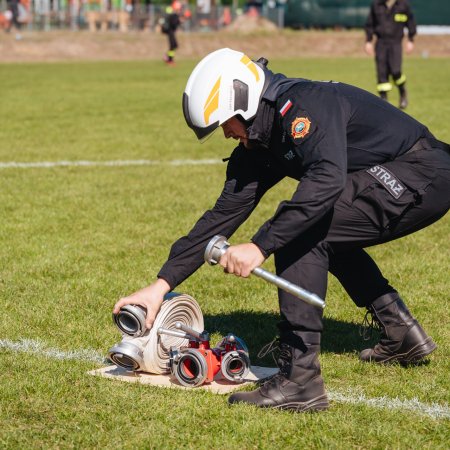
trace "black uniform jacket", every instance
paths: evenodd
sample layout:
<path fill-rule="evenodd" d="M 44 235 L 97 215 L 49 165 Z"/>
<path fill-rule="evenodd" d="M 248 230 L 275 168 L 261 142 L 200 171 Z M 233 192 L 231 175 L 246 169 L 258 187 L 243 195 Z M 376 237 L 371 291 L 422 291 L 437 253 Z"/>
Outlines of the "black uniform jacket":
<path fill-rule="evenodd" d="M 252 240 L 267 256 L 287 244 L 317 222 L 332 208 L 345 186 L 347 174 L 392 160 L 409 150 L 418 139 L 429 133 L 424 126 L 390 104 L 363 90 L 349 85 L 333 82 L 319 82 L 300 79 L 288 79 L 280 74 L 274 75 L 266 69 L 266 78 L 269 82 L 261 101 L 257 114 L 249 131 L 250 142 L 254 148 L 248 149 L 241 144 L 234 150 L 228 163 L 226 180 L 221 194 L 213 208 L 205 213 L 186 236 L 176 241 L 172 247 L 167 261 L 159 272 L 158 277 L 165 279 L 173 289 L 202 265 L 205 246 L 214 235 L 221 234 L 229 238 L 252 212 L 265 192 L 286 176 L 296 179 L 300 182 L 291 199 L 281 202 L 273 217 L 263 224 Z"/>
<path fill-rule="evenodd" d="M 397 0 L 389 10 L 386 5 L 386 0 L 374 0 L 371 6 L 370 12 L 365 25 L 366 38 L 370 43 L 374 34 L 381 40 L 397 42 L 402 40 L 404 33 L 404 28 L 408 27 L 408 39 L 412 41 L 416 33 L 416 23 L 411 9 L 407 0 Z"/>
<path fill-rule="evenodd" d="M 176 13 L 172 13 L 168 15 L 167 20 L 169 28 L 169 32 L 175 32 L 179 26 L 181 22 L 180 21 L 179 15 Z"/>

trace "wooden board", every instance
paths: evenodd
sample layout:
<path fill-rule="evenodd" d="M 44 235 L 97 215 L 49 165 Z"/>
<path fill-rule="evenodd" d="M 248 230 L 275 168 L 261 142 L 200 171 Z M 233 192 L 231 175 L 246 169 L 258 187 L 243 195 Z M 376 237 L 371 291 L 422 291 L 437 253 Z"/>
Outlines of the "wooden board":
<path fill-rule="evenodd" d="M 200 386 L 195 388 L 185 387 L 179 384 L 175 377 L 168 375 L 158 375 L 141 372 L 133 372 L 117 366 L 112 365 L 90 371 L 87 374 L 128 382 L 138 382 L 144 384 L 169 388 L 192 389 L 201 389 L 208 390 L 214 393 L 223 394 L 229 393 L 253 382 L 271 375 L 277 372 L 279 368 L 274 368 L 255 366 L 251 366 L 251 369 L 244 383 L 236 384 L 222 378 L 215 380 L 211 383 Z"/>

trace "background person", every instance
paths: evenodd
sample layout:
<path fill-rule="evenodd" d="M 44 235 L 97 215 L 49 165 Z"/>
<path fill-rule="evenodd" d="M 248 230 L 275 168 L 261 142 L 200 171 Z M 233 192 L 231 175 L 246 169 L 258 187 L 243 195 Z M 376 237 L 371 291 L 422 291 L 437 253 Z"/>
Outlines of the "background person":
<path fill-rule="evenodd" d="M 176 32 L 181 23 L 179 14 L 181 10 L 181 3 L 178 1 L 174 1 L 171 6 L 166 7 L 166 14 L 162 28 L 163 33 L 167 34 L 168 38 L 168 47 L 169 47 L 164 59 L 168 65 L 173 65 L 175 57 L 176 50 L 178 47 L 178 43 L 176 37 Z"/>
<path fill-rule="evenodd" d="M 10 20 L 6 29 L 6 32 L 10 32 L 12 27 L 14 27 L 16 31 L 15 39 L 20 40 L 22 37 L 20 33 L 21 27 L 21 23 L 19 19 L 20 11 L 19 12 L 19 7 L 20 1 L 18 0 L 8 0 L 7 4 L 8 6 L 8 10 L 9 10 L 11 14 L 9 15 L 10 19 Z"/>
<path fill-rule="evenodd" d="M 267 69 L 267 60 L 251 61 L 244 53 L 222 48 L 205 57 L 195 68 L 188 81 L 183 98 L 183 109 L 186 121 L 199 139 L 204 139 L 221 125 L 225 136 L 240 141 L 230 157 L 223 191 L 212 209 L 205 212 L 188 234 L 175 242 L 155 282 L 116 303 L 114 313 L 127 304 L 138 304 L 147 308 L 147 327 L 151 327 L 165 295 L 202 266 L 205 247 L 215 234 L 230 237 L 252 212 L 267 191 L 286 176 L 300 181 L 290 201 L 281 202 L 273 217 L 261 226 L 249 243 L 231 246 L 219 261 L 227 273 L 247 278 L 253 269 L 274 253 L 277 274 L 321 297 L 326 297 L 328 270 L 336 276 L 357 306 L 366 308 L 381 329 L 380 343 L 360 353 L 361 361 L 412 363 L 422 360 L 437 347 L 411 314 L 401 299 L 364 248 L 405 236 L 429 225 L 443 216 L 450 207 L 450 147 L 436 140 L 426 127 L 401 111 L 368 92 L 346 84 L 286 78 Z M 253 392 L 237 392 L 230 397 L 230 403 L 245 402 L 259 406 L 302 411 L 327 409 L 328 403 L 318 358 L 321 338 L 323 311 L 279 289 L 281 320 L 279 324 L 279 373 Z"/>
<path fill-rule="evenodd" d="M 365 24 L 366 40 L 365 51 L 372 57 L 374 52 L 372 43 L 373 35 L 377 36 L 375 48 L 375 57 L 378 83 L 377 90 L 382 99 L 387 100 L 387 93 L 393 88 L 388 78 L 391 76 L 399 90 L 400 96 L 399 107 L 403 109 L 407 107 L 408 101 L 406 87 L 406 77 L 402 72 L 402 43 L 405 26 L 408 30 L 408 40 L 406 46 L 407 53 L 411 53 L 414 47 L 413 40 L 416 33 L 416 23 L 411 9 L 407 0 L 374 0 L 371 6 L 369 15 Z"/>

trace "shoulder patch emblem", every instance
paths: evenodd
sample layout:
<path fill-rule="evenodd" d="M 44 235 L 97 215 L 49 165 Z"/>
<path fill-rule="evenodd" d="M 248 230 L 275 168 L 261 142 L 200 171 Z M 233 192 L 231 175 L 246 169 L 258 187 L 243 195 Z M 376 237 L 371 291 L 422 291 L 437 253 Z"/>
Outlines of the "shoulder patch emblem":
<path fill-rule="evenodd" d="M 310 126 L 311 126 L 311 122 L 308 118 L 304 117 L 298 117 L 292 122 L 291 127 L 291 132 L 292 136 L 294 139 L 301 138 L 305 137 L 309 132 Z"/>

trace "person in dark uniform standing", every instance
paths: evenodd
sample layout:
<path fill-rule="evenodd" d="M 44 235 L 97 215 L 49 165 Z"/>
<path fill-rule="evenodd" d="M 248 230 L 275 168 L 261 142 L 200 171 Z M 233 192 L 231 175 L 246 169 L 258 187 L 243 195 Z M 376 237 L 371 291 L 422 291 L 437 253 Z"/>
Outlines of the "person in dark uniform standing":
<path fill-rule="evenodd" d="M 243 53 L 229 49 L 221 49 L 206 56 L 196 67 L 189 78 L 183 97 L 183 110 L 186 121 L 199 139 L 204 139 L 221 125 L 225 137 L 241 141 L 230 156 L 223 191 L 212 209 L 205 212 L 188 234 L 175 242 L 154 283 L 115 303 L 114 313 L 127 304 L 138 304 L 147 308 L 147 327 L 151 327 L 164 295 L 185 280 L 203 264 L 204 249 L 215 234 L 230 237 L 252 212 L 267 191 L 285 177 L 295 178 L 300 183 L 289 201 L 282 201 L 272 217 L 263 224 L 248 243 L 230 246 L 219 262 L 227 273 L 247 277 L 270 256 L 274 255 L 277 274 L 322 298 L 326 296 L 328 271 L 335 275 L 358 307 L 364 307 L 380 327 L 381 335 L 378 344 L 361 352 L 360 359 L 367 362 L 408 364 L 422 360 L 437 347 L 407 308 L 397 292 L 364 249 L 369 246 L 385 243 L 420 230 L 441 218 L 450 208 L 450 147 L 435 138 L 425 126 L 378 97 L 356 87 L 336 82 L 316 82 L 272 73 L 267 67 L 267 60 L 252 61 Z M 322 328 L 322 311 L 279 289 L 280 307 L 278 373 L 253 392 L 239 392 L 231 395 L 229 403 L 245 402 L 259 406 L 300 411 L 325 409 L 329 406 L 318 359 Z"/>
<path fill-rule="evenodd" d="M 6 32 L 10 32 L 13 25 L 15 27 L 16 31 L 16 40 L 20 40 L 22 37 L 20 33 L 21 27 L 21 23 L 19 20 L 19 8 L 20 0 L 10 0 L 6 3 L 8 4 L 8 9 L 11 13 L 11 19 L 7 28 L 6 27 Z"/>
<path fill-rule="evenodd" d="M 168 65 L 173 65 L 175 57 L 176 50 L 178 47 L 178 43 L 176 37 L 176 32 L 181 23 L 179 13 L 181 5 L 178 1 L 174 1 L 171 6 L 166 7 L 166 13 L 165 20 L 163 26 L 163 31 L 168 37 L 168 45 L 169 47 L 164 59 Z"/>
<path fill-rule="evenodd" d="M 371 6 L 369 15 L 367 19 L 365 27 L 366 37 L 366 44 L 365 49 L 368 54 L 372 56 L 374 54 L 372 40 L 375 34 L 377 37 L 375 48 L 375 57 L 378 83 L 377 90 L 382 99 L 387 100 L 387 94 L 393 88 L 388 78 L 392 76 L 394 82 L 399 89 L 400 97 L 399 107 L 403 109 L 407 107 L 408 101 L 406 86 L 406 77 L 402 70 L 402 42 L 404 34 L 404 29 L 408 28 L 408 38 L 406 46 L 407 53 L 412 52 L 414 45 L 413 40 L 416 33 L 416 23 L 411 9 L 407 0 L 374 0 Z"/>

